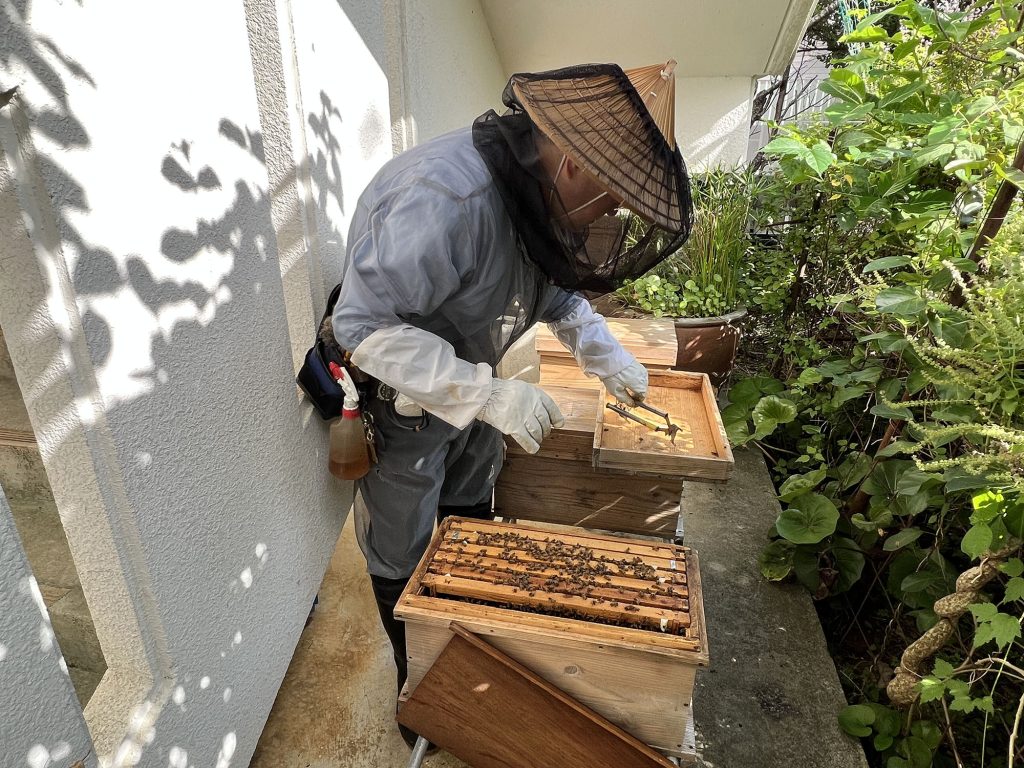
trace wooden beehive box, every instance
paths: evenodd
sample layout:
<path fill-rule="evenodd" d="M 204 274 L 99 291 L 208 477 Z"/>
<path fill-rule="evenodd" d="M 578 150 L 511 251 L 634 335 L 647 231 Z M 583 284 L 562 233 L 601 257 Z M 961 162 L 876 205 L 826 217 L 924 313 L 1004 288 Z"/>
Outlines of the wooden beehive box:
<path fill-rule="evenodd" d="M 650 370 L 666 370 L 675 365 L 678 346 L 674 325 L 671 320 L 653 318 L 608 318 L 606 322 L 613 336 L 642 364 Z M 597 377 L 588 377 L 580 370 L 577 362 L 545 325 L 540 324 L 537 331 L 535 346 L 540 358 L 540 382 L 542 386 L 563 386 L 596 389 L 602 386 Z"/>
<path fill-rule="evenodd" d="M 692 691 L 696 669 L 709 663 L 699 571 L 695 553 L 678 545 L 598 535 L 578 529 L 517 525 L 449 517 L 439 528 L 394 611 L 405 622 L 409 665 L 408 691 L 413 691 L 449 641 L 452 621 L 481 636 L 512 658 L 652 747 L 674 756 L 692 755 Z"/>
<path fill-rule="evenodd" d="M 705 374 L 668 371 L 650 371 L 651 383 L 648 400 L 657 407 L 668 410 L 682 428 L 674 444 L 662 435 L 626 420 L 603 407 L 608 398 L 604 390 L 541 385 L 557 403 L 566 419 L 563 427 L 553 430 L 536 455 L 527 454 L 512 441 L 507 441 L 506 461 L 495 486 L 495 512 L 502 517 L 666 537 L 676 536 L 682 480 L 721 481 L 728 478 L 734 462 L 710 385 Z"/>

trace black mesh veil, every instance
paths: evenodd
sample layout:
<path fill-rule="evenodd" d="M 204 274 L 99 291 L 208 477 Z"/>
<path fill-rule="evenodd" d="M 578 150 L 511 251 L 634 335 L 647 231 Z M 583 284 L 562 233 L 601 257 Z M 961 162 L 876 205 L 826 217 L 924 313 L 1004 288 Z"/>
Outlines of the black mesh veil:
<path fill-rule="evenodd" d="M 508 111 L 500 116 L 492 110 L 477 118 L 473 127 L 473 144 L 487 164 L 525 252 L 552 282 L 567 289 L 603 293 L 617 289 L 623 280 L 637 278 L 659 264 L 686 241 L 693 223 L 689 180 L 681 154 L 669 146 L 624 72 L 617 65 L 589 65 L 542 73 L 513 76 L 502 97 Z M 542 166 L 538 150 L 540 129 L 524 108 L 512 86 L 525 81 L 545 86 L 531 96 L 553 104 L 555 118 L 545 135 L 559 146 L 569 145 L 574 162 L 587 152 L 588 168 L 606 190 L 624 204 L 616 213 L 601 217 L 582 232 L 571 232 L 557 222 L 567 220 L 567 211 L 553 188 L 553 181 Z M 571 126 L 562 119 L 567 114 L 574 117 Z M 627 156 L 616 155 L 625 146 Z"/>

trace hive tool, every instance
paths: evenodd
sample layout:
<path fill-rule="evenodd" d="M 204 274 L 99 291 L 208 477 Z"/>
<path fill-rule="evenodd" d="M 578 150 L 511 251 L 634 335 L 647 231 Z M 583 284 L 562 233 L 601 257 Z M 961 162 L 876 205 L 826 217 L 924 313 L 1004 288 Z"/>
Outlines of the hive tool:
<path fill-rule="evenodd" d="M 666 433 L 673 444 L 677 433 L 680 431 L 680 427 L 672 422 L 669 414 L 645 403 L 639 402 L 636 406 L 663 418 L 666 423 L 661 423 L 636 414 L 629 411 L 623 405 L 607 403 L 606 407 L 623 417 L 641 424 L 653 430 Z"/>

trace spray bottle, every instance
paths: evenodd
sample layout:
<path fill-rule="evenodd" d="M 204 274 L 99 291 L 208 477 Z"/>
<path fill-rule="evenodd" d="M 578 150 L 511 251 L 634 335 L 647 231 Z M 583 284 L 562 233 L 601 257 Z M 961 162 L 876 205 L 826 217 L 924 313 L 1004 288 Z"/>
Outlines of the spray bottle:
<path fill-rule="evenodd" d="M 336 477 L 347 480 L 356 480 L 366 475 L 369 470 L 369 456 L 364 428 L 359 409 L 358 394 L 354 384 L 345 370 L 332 361 L 329 365 L 330 372 L 344 392 L 342 415 L 332 423 L 330 430 L 329 470 Z"/>

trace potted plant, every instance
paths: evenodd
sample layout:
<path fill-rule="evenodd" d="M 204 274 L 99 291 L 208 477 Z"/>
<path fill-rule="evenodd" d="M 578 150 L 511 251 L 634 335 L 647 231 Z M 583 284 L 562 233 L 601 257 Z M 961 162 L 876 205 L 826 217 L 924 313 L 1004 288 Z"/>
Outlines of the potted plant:
<path fill-rule="evenodd" d="M 743 278 L 751 249 L 749 230 L 751 179 L 750 174 L 727 170 L 713 170 L 693 178 L 694 224 L 690 238 L 680 249 L 648 274 L 623 284 L 616 296 L 628 306 L 654 315 L 674 318 L 679 348 L 675 368 L 708 373 L 716 387 L 725 381 L 733 367 L 740 333 L 737 322 L 745 316 Z"/>

